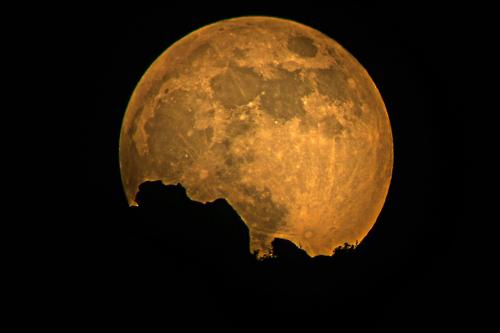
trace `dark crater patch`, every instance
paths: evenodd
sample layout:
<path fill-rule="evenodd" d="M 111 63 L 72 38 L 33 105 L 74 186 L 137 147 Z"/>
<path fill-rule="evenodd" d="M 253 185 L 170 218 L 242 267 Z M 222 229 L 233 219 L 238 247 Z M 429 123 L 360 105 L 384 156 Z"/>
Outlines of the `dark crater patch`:
<path fill-rule="evenodd" d="M 244 105 L 250 102 L 259 94 L 263 79 L 249 67 L 241 67 L 231 64 L 224 73 L 219 74 L 212 78 L 210 84 L 217 99 L 222 102 L 223 106 L 231 108 Z"/>
<path fill-rule="evenodd" d="M 317 48 L 314 44 L 312 39 L 305 36 L 294 36 L 288 40 L 287 46 L 289 50 L 302 57 L 314 57 L 317 53 Z"/>
<path fill-rule="evenodd" d="M 243 121 L 237 122 L 239 121 L 234 121 L 229 124 L 229 125 L 227 129 L 227 136 L 233 138 L 237 136 L 242 135 L 251 130 L 254 126 L 253 124 L 247 121 Z"/>
<path fill-rule="evenodd" d="M 299 71 L 292 72 L 279 68 L 278 67 L 279 78 L 272 80 L 266 81 L 264 87 L 264 93 L 261 97 L 261 104 L 264 111 L 280 122 L 285 122 L 295 117 L 302 118 L 305 114 L 305 112 L 301 98 L 309 94 L 313 91 L 313 86 L 311 82 L 307 80 L 302 80 L 299 75 Z"/>
<path fill-rule="evenodd" d="M 288 209 L 284 206 L 276 202 L 272 198 L 272 193 L 267 187 L 262 190 L 257 189 L 255 186 L 247 185 L 242 185 L 241 188 L 243 193 L 247 196 L 254 199 L 254 200 L 259 206 L 258 212 L 250 207 L 247 208 L 246 215 L 252 216 L 252 220 L 261 221 L 257 229 L 264 231 L 272 232 L 276 230 L 280 227 L 285 224 L 285 219 L 288 213 Z"/>
<path fill-rule="evenodd" d="M 237 117 L 239 114 L 237 108 L 246 105 L 260 94 L 260 101 L 263 111 L 268 114 L 276 120 L 283 123 L 295 117 L 302 118 L 305 114 L 301 98 L 313 91 L 313 85 L 311 81 L 307 80 L 303 80 L 300 76 L 300 71 L 291 72 L 276 66 L 277 78 L 270 80 L 266 80 L 252 69 L 245 67 L 238 67 L 233 64 L 229 66 L 225 72 L 214 77 L 211 81 L 211 86 L 216 98 L 226 107 L 233 110 L 231 117 L 233 119 L 229 127 L 229 131 L 236 131 L 237 135 L 248 130 L 251 125 L 246 125 Z M 248 123 L 254 121 L 252 112 L 249 112 Z M 327 86 L 330 81 L 326 81 L 322 83 Z"/>
<path fill-rule="evenodd" d="M 328 47 L 327 49 L 327 53 L 332 57 L 333 57 L 336 63 L 341 66 L 343 65 L 343 61 L 340 55 L 336 49 L 334 48 Z"/>
<path fill-rule="evenodd" d="M 239 169 L 229 165 L 227 159 L 230 157 L 225 155 L 224 160 L 224 165 L 223 167 L 219 167 L 215 172 L 216 178 L 221 182 L 226 182 L 231 183 L 236 181 L 241 177 L 241 173 Z"/>
<path fill-rule="evenodd" d="M 331 114 L 331 115 L 326 116 L 320 120 L 322 134 L 329 138 L 333 138 L 339 135 L 343 132 L 344 132 L 346 128 L 339 122 L 335 115 Z"/>
<path fill-rule="evenodd" d="M 213 145 L 210 150 L 210 155 L 217 156 L 218 164 L 215 174 L 216 178 L 221 182 L 226 183 L 237 183 L 241 177 L 241 166 L 250 163 L 255 160 L 255 153 L 251 150 L 247 150 L 240 153 L 236 154 L 231 151 L 232 141 L 228 139 L 224 139 L 222 142 L 218 142 Z"/>
<path fill-rule="evenodd" d="M 246 164 L 250 163 L 255 160 L 255 156 L 253 152 L 249 151 L 244 154 L 240 155 L 229 154 L 226 156 L 225 163 L 227 167 L 239 166 L 242 164 Z"/>
<path fill-rule="evenodd" d="M 332 67 L 325 69 L 319 69 L 314 71 L 316 75 L 317 79 L 317 86 L 319 93 L 328 96 L 331 100 L 336 101 L 336 100 L 344 102 L 349 98 L 348 84 L 346 74 L 341 70 Z"/>

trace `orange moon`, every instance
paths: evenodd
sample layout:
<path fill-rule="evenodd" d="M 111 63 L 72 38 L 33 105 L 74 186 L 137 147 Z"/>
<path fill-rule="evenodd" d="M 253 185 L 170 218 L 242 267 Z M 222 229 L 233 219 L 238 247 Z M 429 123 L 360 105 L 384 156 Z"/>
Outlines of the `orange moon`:
<path fill-rule="evenodd" d="M 316 30 L 293 21 L 269 17 L 242 17 L 217 22 L 192 32 L 171 46 L 156 59 L 140 80 L 132 95 L 123 120 L 120 139 L 120 164 L 123 186 L 130 205 L 134 205 L 139 185 L 146 180 L 160 180 L 165 184 L 182 184 L 192 200 L 206 202 L 224 197 L 244 220 L 250 231 L 251 249 L 266 253 L 275 237 L 288 239 L 312 255 L 330 255 L 337 246 L 362 240 L 373 226 L 383 206 L 391 180 L 393 161 L 393 145 L 390 121 L 381 95 L 367 72 L 355 58 L 334 40 Z"/>

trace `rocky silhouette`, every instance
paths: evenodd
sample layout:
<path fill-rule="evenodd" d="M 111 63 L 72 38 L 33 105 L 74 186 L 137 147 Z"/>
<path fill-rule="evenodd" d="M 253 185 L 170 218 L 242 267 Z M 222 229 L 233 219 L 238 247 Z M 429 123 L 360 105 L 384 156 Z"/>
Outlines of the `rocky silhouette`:
<path fill-rule="evenodd" d="M 209 321 L 220 316 L 226 319 L 213 325 L 221 328 L 228 323 L 244 323 L 247 328 L 271 322 L 279 323 L 282 315 L 301 314 L 293 320 L 307 324 L 309 330 L 329 323 L 329 317 L 336 318 L 336 327 L 349 327 L 357 313 L 362 312 L 367 322 L 376 314 L 374 301 L 384 289 L 382 282 L 373 279 L 382 264 L 366 259 L 364 245 L 347 244 L 337 248 L 331 256 L 310 257 L 302 248 L 285 239 L 275 239 L 272 243 L 272 251 L 261 256 L 249 252 L 249 229 L 233 208 L 223 199 L 202 203 L 190 200 L 181 184 L 165 186 L 159 181 L 142 183 L 136 198 L 139 206 L 125 208 L 122 215 L 118 217 L 102 251 L 97 252 L 101 268 L 95 280 L 97 284 L 91 289 L 99 291 L 100 302 L 97 307 L 111 308 L 119 317 L 144 316 L 155 314 L 155 318 L 169 318 L 172 322 L 190 320 L 194 317 Z M 389 278 L 383 283 L 391 283 Z"/>
<path fill-rule="evenodd" d="M 312 258 L 302 249 L 287 239 L 275 238 L 272 243 L 272 252 L 264 255 L 261 259 L 257 259 L 257 253 L 250 253 L 248 228 L 237 213 L 223 198 L 204 204 L 190 199 L 181 184 L 165 186 L 159 181 L 141 183 L 136 199 L 139 206 L 129 208 L 135 215 L 136 221 L 131 221 L 137 227 L 143 229 L 138 233 L 161 242 L 166 254 L 184 259 L 193 259 L 207 263 L 216 259 L 220 262 L 242 265 L 252 262 L 273 261 L 284 263 L 293 264 L 312 262 Z M 355 250 L 355 246 L 346 243 L 343 247 L 338 247 L 331 256 L 350 256 Z"/>
<path fill-rule="evenodd" d="M 204 204 L 189 199 L 184 188 L 179 184 L 175 186 L 165 186 L 159 181 L 143 183 L 136 198 L 140 207 L 134 208 L 142 218 L 136 222 L 155 226 L 157 232 L 156 236 L 161 238 L 162 242 L 171 254 L 184 259 L 192 258 L 202 261 L 208 261 L 216 257 L 226 263 L 238 261 L 247 262 L 251 256 L 249 250 L 249 236 L 248 229 L 237 213 L 223 198 Z"/>

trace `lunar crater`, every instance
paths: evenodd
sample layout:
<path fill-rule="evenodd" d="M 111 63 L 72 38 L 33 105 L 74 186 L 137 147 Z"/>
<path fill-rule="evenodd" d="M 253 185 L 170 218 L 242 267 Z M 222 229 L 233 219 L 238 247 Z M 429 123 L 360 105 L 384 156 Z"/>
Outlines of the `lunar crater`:
<path fill-rule="evenodd" d="M 318 49 L 315 45 L 313 40 L 311 38 L 301 35 L 296 36 L 292 37 L 288 40 L 287 46 L 289 50 L 298 55 L 302 57 L 313 57 L 318 53 Z"/>

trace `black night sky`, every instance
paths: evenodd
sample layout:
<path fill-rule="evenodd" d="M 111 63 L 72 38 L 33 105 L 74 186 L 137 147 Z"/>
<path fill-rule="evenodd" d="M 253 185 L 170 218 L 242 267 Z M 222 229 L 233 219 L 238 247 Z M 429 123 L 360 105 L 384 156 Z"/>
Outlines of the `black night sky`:
<path fill-rule="evenodd" d="M 469 272 L 462 267 L 458 233 L 463 215 L 463 167 L 461 161 L 463 150 L 463 123 L 455 93 L 457 59 L 455 55 L 458 23 L 452 9 L 331 5 L 319 7 L 290 2 L 286 5 L 218 6 L 195 9 L 196 5 L 167 6 L 160 9 L 132 8 L 121 11 L 90 11 L 79 19 L 79 32 L 84 36 L 89 72 L 86 80 L 93 105 L 80 121 L 79 134 L 82 147 L 80 160 L 85 176 L 74 214 L 79 226 L 89 233 L 87 261 L 90 266 L 85 281 L 87 319 L 124 327 L 131 325 L 162 325 L 166 330 L 178 324 L 189 328 L 226 330 L 232 332 L 272 328 L 277 331 L 300 327 L 313 331 L 322 327 L 337 329 L 399 330 L 459 327 L 467 307 L 465 283 Z M 118 144 L 121 122 L 130 96 L 141 76 L 155 58 L 173 43 L 195 29 L 222 19 L 246 15 L 266 15 L 291 19 L 312 27 L 332 37 L 358 59 L 374 80 L 385 102 L 392 125 L 395 159 L 393 177 L 386 203 L 376 225 L 354 253 L 347 253 L 345 258 L 317 260 L 294 258 L 259 266 L 237 249 L 245 239 L 245 226 L 225 223 L 225 219 L 235 219 L 223 202 L 209 208 L 187 202 L 179 188 L 162 188 L 152 185 L 143 193 L 149 208 L 133 209 L 128 207 L 122 188 L 118 160 Z M 174 203 L 163 207 L 157 205 L 158 198 L 171 198 Z M 206 229 L 202 221 L 217 220 L 215 230 Z M 222 248 L 210 247 L 208 240 L 218 238 Z"/>

